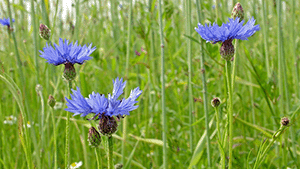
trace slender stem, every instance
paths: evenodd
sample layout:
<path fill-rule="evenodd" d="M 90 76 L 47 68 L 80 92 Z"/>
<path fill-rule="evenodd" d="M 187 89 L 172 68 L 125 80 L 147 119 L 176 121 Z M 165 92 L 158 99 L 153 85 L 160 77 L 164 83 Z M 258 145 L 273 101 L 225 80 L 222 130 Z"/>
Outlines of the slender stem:
<path fill-rule="evenodd" d="M 41 148 L 39 149 L 44 150 L 44 118 L 45 120 L 44 115 L 44 101 L 43 96 L 41 90 L 39 90 L 38 93 L 39 97 L 40 95 L 41 103 L 41 110 L 42 108 L 41 113 L 41 131 L 40 129 L 41 135 Z M 43 166 L 43 158 L 44 160 L 43 156 L 43 153 L 40 154 L 41 163 Z"/>
<path fill-rule="evenodd" d="M 99 158 L 97 151 L 97 148 L 94 148 L 95 154 L 96 156 L 97 168 L 100 169 L 100 165 Z"/>
<path fill-rule="evenodd" d="M 205 124 L 206 130 L 207 136 L 206 134 L 207 150 L 207 154 L 208 166 L 211 166 L 210 146 L 210 140 L 209 123 L 208 106 L 207 93 L 206 78 L 204 53 L 203 46 L 202 42 L 203 42 L 201 38 L 199 36 L 200 44 L 200 56 L 201 65 L 200 66 L 202 74 L 203 93 L 203 102 L 205 117 Z M 196 3 L 197 6 L 198 22 L 201 23 L 201 0 L 197 0 Z M 217 125 L 219 125 L 219 122 L 217 122 Z M 220 136 L 219 138 L 221 138 Z M 219 130 L 218 131 L 219 133 Z"/>
<path fill-rule="evenodd" d="M 277 59 L 278 65 L 278 79 L 283 79 L 284 73 L 283 66 L 284 62 L 282 52 L 282 44 L 281 31 L 282 25 L 281 8 L 281 0 L 277 0 L 277 8 L 278 26 L 278 38 L 277 36 L 278 44 L 278 61 Z M 284 94 L 283 83 L 282 81 L 278 81 L 279 90 L 279 94 L 280 98 L 278 102 L 278 108 L 279 112 L 284 112 L 284 103 L 285 99 L 289 99 L 288 98 L 284 98 Z M 282 166 L 282 161 L 280 158 L 279 163 L 279 165 Z M 281 152 L 284 153 L 284 150 Z M 284 157 L 284 154 L 282 154 L 283 156 Z M 282 159 L 284 160 L 284 158 Z"/>
<path fill-rule="evenodd" d="M 69 134 L 69 130 L 70 118 L 69 112 L 67 110 L 67 114 L 66 117 L 67 115 L 66 126 L 66 136 L 65 151 L 65 168 L 68 168 L 69 164 L 69 136 L 70 138 Z M 69 90 L 69 95 L 70 95 L 72 87 L 72 81 L 68 81 L 68 86 L 69 88 L 68 92 Z"/>
<path fill-rule="evenodd" d="M 54 113 L 54 109 L 52 107 L 51 109 L 52 121 L 53 125 L 52 123 L 53 129 L 53 138 L 54 142 L 53 140 L 54 144 L 54 168 L 57 169 L 57 151 L 56 136 L 56 131 L 57 133 L 56 128 L 56 126 Z"/>
<path fill-rule="evenodd" d="M 80 7 L 80 0 L 77 0 L 76 3 L 76 17 L 75 32 L 75 36 L 77 40 L 79 40 L 79 36 L 80 22 L 80 17 L 81 19 L 80 13 L 80 9 L 79 11 Z"/>
<path fill-rule="evenodd" d="M 232 101 L 232 95 L 231 76 L 231 61 L 226 61 L 226 76 L 227 82 L 228 98 L 229 98 L 227 102 L 228 102 L 228 114 L 229 132 L 229 165 L 229 169 L 233 168 L 232 167 L 232 161 L 233 157 L 232 155 L 233 137 L 233 118 Z"/>
<path fill-rule="evenodd" d="M 234 59 L 233 62 L 232 70 L 233 68 L 231 78 L 232 81 L 231 84 L 232 91 L 234 88 L 236 74 L 237 70 L 236 72 L 236 64 L 238 59 L 237 55 L 238 43 L 238 39 L 235 39 L 235 46 L 234 44 L 235 52 L 233 58 Z"/>
<path fill-rule="evenodd" d="M 108 140 L 108 169 L 113 169 L 114 168 L 113 163 L 113 159 L 112 161 L 113 157 L 113 137 L 109 137 Z"/>
<path fill-rule="evenodd" d="M 215 6 L 216 20 L 215 20 L 217 23 L 219 16 L 219 10 L 218 3 L 219 5 L 219 0 L 216 0 L 215 2 Z"/>
<path fill-rule="evenodd" d="M 162 107 L 162 111 L 163 129 L 163 168 L 168 168 L 167 163 L 168 165 L 167 152 L 167 123 L 165 107 L 165 87 L 164 68 L 164 36 L 163 31 L 162 12 L 162 5 L 161 0 L 159 0 L 158 4 L 159 10 L 159 19 L 160 33 L 161 51 L 161 85 Z"/>
<path fill-rule="evenodd" d="M 38 79 L 39 75 L 39 71 L 38 54 L 39 45 L 38 42 L 38 29 L 37 29 L 38 27 L 36 23 L 36 17 L 35 19 L 36 12 L 35 14 L 34 0 L 31 0 L 31 20 L 33 28 L 33 36 L 34 50 L 35 66 L 37 75 L 36 76 L 36 82 L 38 85 L 39 81 Z"/>
<path fill-rule="evenodd" d="M 268 50 L 268 45 L 267 36 L 268 38 L 267 31 L 268 27 L 266 26 L 267 22 L 267 13 L 266 15 L 267 10 L 265 6 L 265 1 L 262 1 L 262 5 L 263 11 L 262 9 L 263 21 L 263 33 L 264 43 L 265 55 L 266 61 L 266 65 L 267 75 L 269 79 L 271 76 L 270 64 Z"/>
<path fill-rule="evenodd" d="M 132 0 L 129 0 L 130 4 L 129 11 L 128 28 L 127 46 L 126 57 L 126 65 L 125 69 L 126 73 L 125 77 L 128 78 L 129 76 L 129 60 L 130 56 L 131 42 L 131 30 L 132 12 Z M 125 145 L 127 137 L 127 118 L 124 118 L 123 121 L 123 134 L 122 151 L 122 164 L 125 164 L 126 151 L 126 147 Z M 128 88 L 128 84 L 125 89 L 125 94 L 127 97 L 129 92 Z"/>
<path fill-rule="evenodd" d="M 189 116 L 190 134 L 190 151 L 193 152 L 193 113 L 193 103 L 192 84 L 192 66 L 191 49 L 192 51 L 191 41 L 188 37 L 187 40 L 187 52 L 188 70 L 188 86 L 189 110 Z M 186 3 L 186 25 L 187 36 L 191 36 L 191 28 L 190 30 L 191 24 L 191 0 L 187 0 Z M 207 145 L 209 145 L 208 143 Z"/>
<path fill-rule="evenodd" d="M 44 22 L 45 20 L 45 24 L 48 26 L 49 30 L 51 28 L 50 25 L 49 21 L 48 14 L 46 7 L 45 0 L 41 0 L 42 10 L 43 17 L 42 15 Z"/>

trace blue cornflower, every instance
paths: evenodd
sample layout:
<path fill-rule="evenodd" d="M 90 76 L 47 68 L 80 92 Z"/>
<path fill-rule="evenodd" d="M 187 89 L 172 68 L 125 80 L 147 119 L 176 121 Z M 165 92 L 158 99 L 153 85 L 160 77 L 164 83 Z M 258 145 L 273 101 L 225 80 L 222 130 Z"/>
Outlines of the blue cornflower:
<path fill-rule="evenodd" d="M 43 48 L 44 51 L 40 51 L 41 55 L 39 56 L 41 57 L 49 61 L 47 61 L 47 62 L 56 66 L 62 64 L 71 63 L 73 66 L 75 63 L 82 64 L 85 60 L 89 60 L 91 59 L 90 54 L 97 48 L 95 47 L 92 48 L 92 44 L 91 44 L 87 47 L 86 45 L 82 46 L 77 44 L 77 40 L 74 45 L 72 41 L 69 45 L 69 41 L 65 39 L 64 42 L 60 37 L 59 41 L 59 45 L 58 45 L 54 43 L 54 47 L 50 45 L 46 44 L 46 47 Z"/>
<path fill-rule="evenodd" d="M 81 114 L 81 116 L 85 116 L 91 113 L 95 114 L 94 118 L 95 117 L 102 118 L 105 116 L 109 116 L 110 117 L 114 116 L 119 118 L 129 114 L 129 112 L 138 108 L 138 105 L 134 105 L 138 102 L 136 100 L 142 92 L 138 87 L 131 91 L 130 96 L 126 99 L 117 100 L 121 94 L 122 94 L 126 84 L 126 81 L 123 82 L 123 79 L 116 78 L 113 82 L 113 86 L 114 85 L 112 94 L 108 94 L 108 98 L 106 98 L 104 94 L 95 93 L 95 92 L 89 95 L 89 98 L 84 98 L 80 92 L 79 86 L 77 87 L 77 91 L 72 89 L 73 95 L 71 93 L 71 99 L 66 99 L 68 108 L 64 110 L 74 113 L 74 116 Z"/>
<path fill-rule="evenodd" d="M 0 19 L 0 23 L 4 26 L 6 26 L 10 27 L 10 18 L 5 19 L 7 18 L 2 18 L 4 19 Z M 12 19 L 13 22 L 16 20 Z"/>
<path fill-rule="evenodd" d="M 76 72 L 74 66 L 75 63 L 81 64 L 85 63 L 83 62 L 91 59 L 90 54 L 97 48 L 95 47 L 92 48 L 92 43 L 88 46 L 85 45 L 83 46 L 77 44 L 77 40 L 74 45 L 72 41 L 69 45 L 69 41 L 65 39 L 64 42 L 60 37 L 59 41 L 59 45 L 55 44 L 55 42 L 53 46 L 46 43 L 46 47 L 43 48 L 44 51 L 40 51 L 41 54 L 40 57 L 44 58 L 48 61 L 47 62 L 56 66 L 61 64 L 65 64 L 65 68 L 63 76 L 66 80 L 70 81 L 74 80 L 76 76 Z"/>
<path fill-rule="evenodd" d="M 197 28 L 194 29 L 199 33 L 202 38 L 209 42 L 209 41 L 215 43 L 220 42 L 224 42 L 227 40 L 239 39 L 242 40 L 248 40 L 248 37 L 252 36 L 256 31 L 260 30 L 260 29 L 259 25 L 253 25 L 255 24 L 255 20 L 253 17 L 244 25 L 243 26 L 244 20 L 240 22 L 238 17 L 235 19 L 229 18 L 229 22 L 228 22 L 224 24 L 224 22 L 221 27 L 219 26 L 215 23 L 211 26 L 209 23 L 209 27 L 206 23 L 205 26 L 199 23 Z"/>

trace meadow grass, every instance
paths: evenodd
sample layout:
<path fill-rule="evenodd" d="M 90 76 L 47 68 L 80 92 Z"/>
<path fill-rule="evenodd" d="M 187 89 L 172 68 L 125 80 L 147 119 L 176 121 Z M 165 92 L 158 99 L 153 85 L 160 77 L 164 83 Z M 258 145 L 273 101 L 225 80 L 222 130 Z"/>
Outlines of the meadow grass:
<path fill-rule="evenodd" d="M 223 168 L 229 164 L 229 145 L 232 145 L 232 168 L 299 168 L 299 127 L 297 123 L 300 106 L 299 73 L 299 2 L 295 0 L 286 1 L 282 0 L 271 1 L 245 0 L 240 1 L 245 12 L 245 22 L 253 16 L 262 29 L 245 41 L 236 41 L 235 62 L 226 62 L 220 55 L 220 44 L 206 43 L 194 29 L 198 23 L 216 23 L 220 25 L 228 21 L 233 7 L 237 1 L 217 0 L 213 1 L 203 0 L 124 0 L 120 1 L 112 0 L 76 0 L 66 16 L 62 16 L 62 1 L 39 0 L 35 1 L 4 0 L 0 2 L 0 19 L 9 17 L 15 19 L 12 32 L 0 24 L 0 85 L 1 89 L 0 116 L 0 168 L 69 168 L 70 164 L 82 161 L 82 168 L 108 168 L 107 158 L 112 156 L 112 164 L 123 164 L 123 168 L 209 168 Z M 138 100 L 139 107 L 119 122 L 118 130 L 113 136 L 113 141 L 104 137 L 99 148 L 91 148 L 87 140 L 89 128 L 97 123 L 65 111 L 66 105 L 65 97 L 70 98 L 70 89 L 79 86 L 82 94 L 86 97 L 93 91 L 105 94 L 112 92 L 112 78 L 121 77 L 128 81 L 123 97 L 128 97 L 132 88 L 138 86 L 143 92 Z M 82 45 L 91 43 L 98 48 L 90 55 L 94 58 L 81 65 L 75 64 L 77 75 L 71 86 L 62 78 L 64 67 L 51 65 L 38 55 L 47 42 L 51 44 L 58 43 L 59 38 L 75 41 Z M 38 28 L 41 23 L 46 24 L 51 30 L 51 38 L 47 41 L 39 37 Z M 222 102 L 218 108 L 213 108 L 209 101 L 218 96 Z M 47 105 L 47 97 L 52 94 L 56 101 L 54 109 Z M 281 127 L 281 117 L 288 117 L 290 121 L 289 127 Z M 17 118 L 7 125 L 10 114 Z M 113 145 L 113 152 L 108 153 L 108 147 Z M 225 70 L 234 70 L 234 76 L 229 72 Z"/>

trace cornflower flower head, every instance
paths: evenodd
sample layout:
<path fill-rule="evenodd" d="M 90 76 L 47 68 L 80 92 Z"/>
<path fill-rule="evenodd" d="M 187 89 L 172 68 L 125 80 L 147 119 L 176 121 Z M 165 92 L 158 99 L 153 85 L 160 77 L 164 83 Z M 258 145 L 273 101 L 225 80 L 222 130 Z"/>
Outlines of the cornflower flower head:
<path fill-rule="evenodd" d="M 196 27 L 195 29 L 202 38 L 206 40 L 206 42 L 211 42 L 214 44 L 218 42 L 222 42 L 222 46 L 220 52 L 221 56 L 226 60 L 231 60 L 231 59 L 234 54 L 234 47 L 231 42 L 235 39 L 246 40 L 251 36 L 257 31 L 261 29 L 260 28 L 259 25 L 254 25 L 256 20 L 252 17 L 245 25 L 243 25 L 245 21 L 243 19 L 240 23 L 240 21 L 239 17 L 234 18 L 236 19 L 229 18 L 229 22 L 221 24 L 223 26 L 219 26 L 215 23 L 212 24 L 214 25 L 206 25 L 208 24 L 203 25 L 199 23 L 198 24 L 198 28 Z"/>
<path fill-rule="evenodd" d="M 5 19 L 7 18 L 2 18 L 4 19 L 0 19 L 0 23 L 4 26 L 6 26 L 10 27 L 10 18 Z M 13 20 L 12 18 L 12 22 L 15 22 L 14 18 Z"/>
<path fill-rule="evenodd" d="M 90 54 L 97 48 L 95 47 L 92 48 L 92 44 L 88 45 L 90 46 L 84 45 L 85 46 L 78 45 L 78 44 L 77 40 L 73 45 L 72 41 L 69 45 L 69 40 L 64 39 L 66 40 L 63 41 L 60 37 L 59 41 L 59 45 L 58 45 L 54 43 L 53 46 L 46 43 L 46 47 L 43 48 L 43 51 L 40 51 L 41 55 L 39 56 L 47 60 L 47 62 L 56 66 L 63 64 L 65 65 L 64 76 L 66 79 L 70 81 L 75 79 L 76 73 L 74 66 L 75 63 L 81 64 L 85 63 L 83 62 L 91 59 Z"/>
<path fill-rule="evenodd" d="M 99 129 L 102 134 L 111 136 L 109 135 L 113 134 L 117 129 L 117 124 L 114 117 L 119 119 L 125 117 L 123 116 L 129 115 L 129 112 L 134 110 L 138 108 L 138 105 L 134 105 L 138 102 L 136 100 L 142 92 L 138 87 L 131 91 L 130 95 L 127 99 L 123 98 L 122 99 L 118 99 L 123 92 L 126 85 L 126 81 L 123 82 L 123 78 L 117 78 L 113 81 L 113 85 L 114 85 L 112 94 L 108 94 L 107 99 L 104 94 L 94 93 L 90 94 L 88 98 L 84 98 L 81 93 L 78 86 L 76 91 L 72 89 L 73 95 L 71 93 L 71 99 L 66 98 L 67 104 L 66 104 L 68 108 L 64 110 L 74 113 L 74 116 L 77 115 L 85 116 L 91 113 L 95 116 L 91 119 L 96 119 L 96 120 L 100 119 L 99 125 Z"/>

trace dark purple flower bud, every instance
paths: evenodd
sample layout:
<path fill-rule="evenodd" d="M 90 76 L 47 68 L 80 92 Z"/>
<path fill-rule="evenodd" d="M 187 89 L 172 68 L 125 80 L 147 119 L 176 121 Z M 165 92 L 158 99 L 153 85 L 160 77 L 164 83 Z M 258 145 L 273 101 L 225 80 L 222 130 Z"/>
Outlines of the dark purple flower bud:
<path fill-rule="evenodd" d="M 214 98 L 213 98 L 211 102 L 212 107 L 218 107 L 220 105 L 221 101 L 218 97 Z"/>
<path fill-rule="evenodd" d="M 48 105 L 53 108 L 55 106 L 56 102 L 55 98 L 51 95 L 49 95 L 48 101 Z"/>
<path fill-rule="evenodd" d="M 117 123 L 114 117 L 107 116 L 103 115 L 101 119 L 100 117 L 99 126 L 98 126 L 100 133 L 109 137 L 111 137 L 111 135 L 117 131 L 118 124 Z"/>
<path fill-rule="evenodd" d="M 63 75 L 64 78 L 69 81 L 73 81 L 75 79 L 76 75 L 76 71 L 73 64 L 69 62 L 65 64 L 65 67 Z"/>
<path fill-rule="evenodd" d="M 46 39 L 44 40 L 49 40 L 49 39 L 51 35 L 51 31 L 46 25 L 42 24 L 40 24 L 39 31 L 41 38 Z"/>
<path fill-rule="evenodd" d="M 231 59 L 234 55 L 235 50 L 233 44 L 232 45 L 232 40 L 227 40 L 223 42 L 221 47 L 220 50 L 220 55 L 223 56 L 221 57 L 227 61 L 230 61 Z"/>
<path fill-rule="evenodd" d="M 239 22 L 241 22 L 244 18 L 244 11 L 240 3 L 239 2 L 237 3 L 236 4 L 233 9 L 232 14 L 231 14 L 233 19 L 235 19 L 237 16 L 239 18 Z"/>
<path fill-rule="evenodd" d="M 99 146 L 101 142 L 101 137 L 98 131 L 93 127 L 92 126 L 89 130 L 88 135 L 88 141 L 90 146 L 95 148 L 99 147 Z"/>
<path fill-rule="evenodd" d="M 283 117 L 281 120 L 281 124 L 284 126 L 287 126 L 288 125 L 290 121 L 287 117 Z"/>

